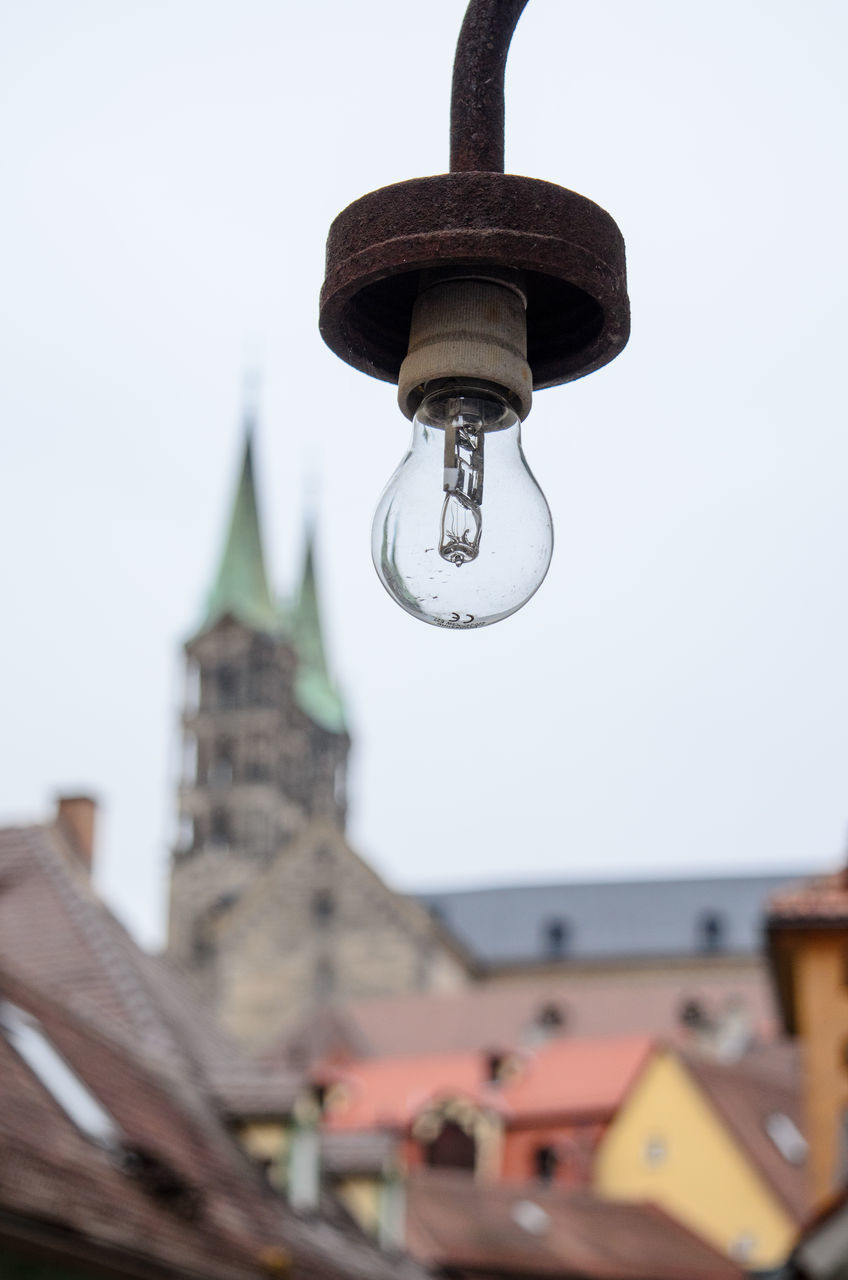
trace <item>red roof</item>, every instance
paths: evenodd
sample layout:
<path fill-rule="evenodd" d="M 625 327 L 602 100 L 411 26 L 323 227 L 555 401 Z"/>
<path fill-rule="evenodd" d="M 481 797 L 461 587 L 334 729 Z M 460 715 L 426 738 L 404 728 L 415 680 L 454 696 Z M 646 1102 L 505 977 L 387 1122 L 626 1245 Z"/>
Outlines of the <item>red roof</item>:
<path fill-rule="evenodd" d="M 652 1050 L 653 1041 L 645 1036 L 588 1041 L 554 1040 L 534 1050 L 504 1056 L 505 1068 L 499 1083 L 489 1081 L 489 1055 L 477 1053 L 443 1054 L 363 1060 L 330 1071 L 328 1077 L 338 1086 L 328 1112 L 328 1128 L 339 1130 L 383 1128 L 406 1129 L 423 1109 L 446 1098 L 459 1098 L 476 1105 L 500 1111 L 511 1126 L 541 1117 L 588 1115 L 607 1118 L 615 1112 Z"/>

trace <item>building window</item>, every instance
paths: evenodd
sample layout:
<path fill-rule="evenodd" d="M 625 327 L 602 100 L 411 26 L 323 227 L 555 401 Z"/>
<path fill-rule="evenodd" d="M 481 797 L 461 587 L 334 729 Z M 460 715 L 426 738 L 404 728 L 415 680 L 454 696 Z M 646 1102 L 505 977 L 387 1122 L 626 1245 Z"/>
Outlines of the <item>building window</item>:
<path fill-rule="evenodd" d="M 716 952 L 722 950 L 726 944 L 726 923 L 723 917 L 717 912 L 710 911 L 704 913 L 701 917 L 698 924 L 698 939 L 701 951 Z"/>
<path fill-rule="evenodd" d="M 213 756 L 209 771 L 209 781 L 211 785 L 218 787 L 229 786 L 234 780 L 234 755 L 232 743 L 227 739 L 220 739 L 215 744 Z"/>
<path fill-rule="evenodd" d="M 238 698 L 238 672 L 234 666 L 227 664 L 218 668 L 216 677 L 217 695 L 217 702 L 220 709 L 231 709 L 237 706 Z"/>
<path fill-rule="evenodd" d="M 535 1149 L 533 1156 L 535 1178 L 545 1182 L 550 1182 L 554 1180 L 559 1161 L 555 1148 L 551 1146 L 543 1146 Z"/>
<path fill-rule="evenodd" d="M 246 776 L 251 781 L 268 781 L 271 777 L 272 743 L 266 735 L 255 735 L 248 741 L 248 761 L 246 769 Z"/>
<path fill-rule="evenodd" d="M 429 1167 L 474 1170 L 476 1162 L 476 1144 L 473 1136 L 454 1121 L 446 1121 L 438 1134 L 426 1147 L 424 1152 L 425 1162 Z"/>
<path fill-rule="evenodd" d="M 567 1019 L 565 1010 L 562 1005 L 552 1002 L 547 1002 L 541 1006 L 537 1018 L 537 1026 L 552 1032 L 565 1027 Z"/>
<path fill-rule="evenodd" d="M 6 1001 L 0 1001 L 0 1031 L 53 1099 L 78 1129 L 94 1142 L 106 1147 L 116 1147 L 121 1135 L 116 1123 L 56 1050 L 37 1021 L 23 1010 Z"/>
<path fill-rule="evenodd" d="M 569 953 L 571 929 L 569 922 L 562 918 L 553 918 L 543 923 L 542 936 L 542 946 L 545 957 L 551 959 L 561 958 Z"/>
<path fill-rule="evenodd" d="M 678 1020 L 681 1025 L 692 1030 L 703 1030 L 711 1027 L 711 1021 L 701 1001 L 696 998 L 687 998 L 681 1004 L 678 1011 Z"/>
<path fill-rule="evenodd" d="M 212 844 L 221 845 L 227 845 L 231 843 L 231 827 L 229 813 L 224 809 L 215 809 L 211 814 L 210 840 Z"/>
<path fill-rule="evenodd" d="M 646 1141 L 643 1147 L 643 1162 L 650 1167 L 654 1168 L 663 1164 L 667 1158 L 667 1148 L 664 1139 L 656 1135 L 651 1135 Z"/>
<path fill-rule="evenodd" d="M 322 889 L 316 891 L 313 895 L 311 903 L 311 916 L 318 925 L 327 925 L 336 913 L 336 904 L 332 892 Z"/>

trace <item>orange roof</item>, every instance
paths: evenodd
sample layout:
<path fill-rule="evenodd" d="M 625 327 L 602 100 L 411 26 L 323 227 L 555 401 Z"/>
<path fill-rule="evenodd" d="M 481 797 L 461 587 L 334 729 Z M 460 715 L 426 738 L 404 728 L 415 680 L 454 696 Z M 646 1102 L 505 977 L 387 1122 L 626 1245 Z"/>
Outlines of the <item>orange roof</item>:
<path fill-rule="evenodd" d="M 488 1078 L 488 1054 L 462 1053 L 360 1060 L 323 1075 L 334 1084 L 327 1116 L 327 1127 L 336 1130 L 362 1130 L 376 1128 L 406 1129 L 425 1108 L 451 1098 L 501 1112 L 509 1125 L 518 1125 L 532 1118 L 572 1115 L 612 1116 L 654 1047 L 651 1038 L 643 1036 L 574 1041 L 554 1040 L 536 1049 L 506 1056 L 508 1066 L 501 1081 L 493 1084 Z"/>

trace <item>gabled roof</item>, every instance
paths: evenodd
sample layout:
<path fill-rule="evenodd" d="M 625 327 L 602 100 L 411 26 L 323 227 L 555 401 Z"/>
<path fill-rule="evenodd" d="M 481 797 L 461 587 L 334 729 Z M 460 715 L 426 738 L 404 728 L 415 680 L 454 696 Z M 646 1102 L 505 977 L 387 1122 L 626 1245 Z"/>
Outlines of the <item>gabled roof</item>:
<path fill-rule="evenodd" d="M 26 1232 L 36 1219 L 39 1244 L 52 1232 L 93 1240 L 99 1249 L 151 1251 L 160 1262 L 186 1238 L 180 1276 L 230 1280 L 262 1274 L 257 1252 L 267 1244 L 295 1258 L 292 1280 L 423 1280 L 419 1269 L 405 1259 L 389 1261 L 355 1229 L 323 1218 L 309 1221 L 297 1218 L 261 1181 L 219 1120 L 220 1111 L 287 1111 L 300 1087 L 301 1075 L 249 1064 L 205 1018 L 195 998 L 165 966 L 145 955 L 97 898 L 84 871 L 55 828 L 35 827 L 0 830 L 0 992 L 38 1018 L 56 1049 L 115 1122 L 130 1146 L 152 1160 L 156 1179 L 163 1165 L 200 1194 L 214 1228 L 208 1250 L 169 1209 L 162 1216 L 102 1151 L 81 1134 L 4 1037 L 0 1041 L 0 1230 Z"/>
<path fill-rule="evenodd" d="M 423 1264 L 448 1268 L 453 1276 L 554 1276 L 571 1280 L 743 1280 L 744 1272 L 737 1265 L 653 1205 L 604 1202 L 588 1192 L 562 1190 L 540 1184 L 481 1184 L 468 1174 L 418 1170 L 409 1177 L 407 1188 L 407 1247 Z"/>
<path fill-rule="evenodd" d="M 509 1126 L 544 1118 L 575 1116 L 610 1119 L 652 1052 L 653 1042 L 645 1036 L 589 1041 L 553 1041 L 531 1052 L 508 1056 L 502 1079 L 494 1084 L 489 1077 L 489 1055 L 481 1053 L 426 1055 L 408 1058 L 371 1059 L 329 1069 L 321 1076 L 338 1084 L 338 1104 L 329 1108 L 327 1123 L 328 1131 L 386 1129 L 405 1131 L 425 1108 L 456 1097 L 476 1106 L 499 1112 Z"/>
<path fill-rule="evenodd" d="M 205 630 L 226 615 L 254 628 L 272 632 L 279 629 L 280 619 L 272 599 L 267 577 L 260 525 L 253 467 L 252 421 L 246 423 L 243 459 L 224 546 L 216 577 L 209 595 L 203 625 Z"/>

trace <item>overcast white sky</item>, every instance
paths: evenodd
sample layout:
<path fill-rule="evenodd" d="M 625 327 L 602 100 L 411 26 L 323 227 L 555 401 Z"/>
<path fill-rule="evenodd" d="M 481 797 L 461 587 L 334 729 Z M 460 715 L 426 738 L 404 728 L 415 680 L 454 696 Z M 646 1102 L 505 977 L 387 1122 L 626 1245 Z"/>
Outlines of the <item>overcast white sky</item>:
<path fill-rule="evenodd" d="M 308 475 L 319 477 L 321 583 L 332 663 L 346 695 L 353 738 L 351 833 L 356 847 L 400 887 L 732 869 L 818 868 L 839 858 L 848 816 L 848 440 L 845 429 L 846 183 L 846 6 L 838 0 L 766 3 L 530 0 L 513 42 L 507 81 L 507 169 L 574 187 L 611 211 L 627 240 L 634 336 L 616 363 L 575 385 L 539 393 L 524 432 L 526 453 L 555 515 L 555 559 L 543 588 L 522 612 L 491 629 L 460 634 L 424 627 L 391 604 L 369 563 L 372 508 L 408 441 L 391 388 L 350 371 L 324 348 L 315 326 L 326 230 L 336 211 L 375 186 L 445 170 L 451 61 L 465 0 L 122 0 L 5 0 L 0 6 L 0 144 L 3 161 L 0 410 L 3 425 L 0 590 L 5 606 L 0 813 L 6 819 L 42 817 L 56 789 L 93 788 L 104 802 L 99 879 L 109 899 L 145 942 L 160 937 L 171 824 L 181 641 L 194 625 L 218 553 L 239 450 L 240 385 L 247 354 L 262 347 L 264 383 L 258 453 L 269 557 L 280 590 L 294 582 Z"/>

